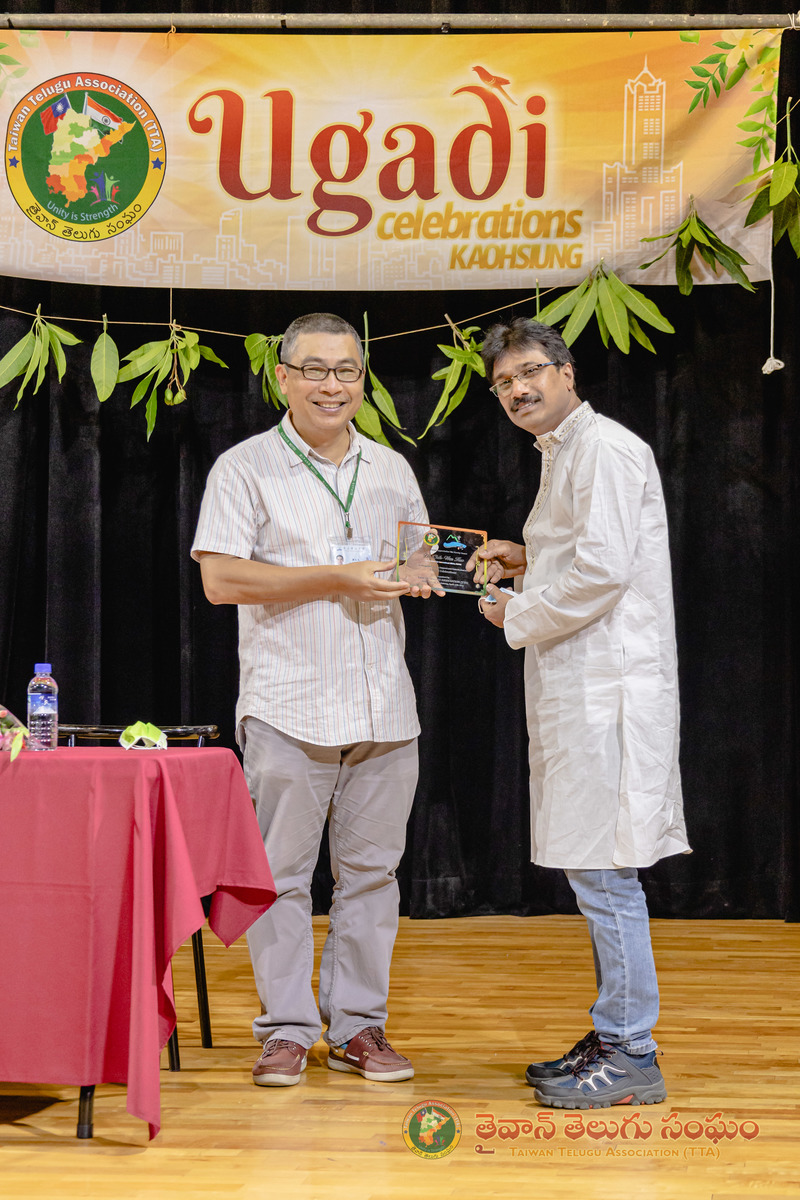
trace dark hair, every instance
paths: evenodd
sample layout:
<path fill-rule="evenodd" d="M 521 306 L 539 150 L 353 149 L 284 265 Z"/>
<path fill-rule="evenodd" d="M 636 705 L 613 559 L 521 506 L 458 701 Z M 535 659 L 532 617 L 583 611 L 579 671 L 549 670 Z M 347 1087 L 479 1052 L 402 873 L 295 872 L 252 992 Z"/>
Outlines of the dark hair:
<path fill-rule="evenodd" d="M 298 338 L 304 333 L 328 333 L 351 336 L 358 347 L 362 365 L 365 360 L 361 340 L 355 328 L 341 317 L 328 313 L 310 313 L 299 317 L 292 321 L 283 336 L 280 355 L 281 361 L 286 362 L 293 358 Z"/>
<path fill-rule="evenodd" d="M 569 349 L 561 336 L 555 329 L 529 318 L 518 317 L 506 324 L 497 324 L 490 328 L 484 340 L 481 352 L 488 382 L 492 382 L 494 365 L 497 359 L 510 352 L 519 352 L 537 347 L 559 366 L 569 363 L 574 367 L 574 360 Z"/>

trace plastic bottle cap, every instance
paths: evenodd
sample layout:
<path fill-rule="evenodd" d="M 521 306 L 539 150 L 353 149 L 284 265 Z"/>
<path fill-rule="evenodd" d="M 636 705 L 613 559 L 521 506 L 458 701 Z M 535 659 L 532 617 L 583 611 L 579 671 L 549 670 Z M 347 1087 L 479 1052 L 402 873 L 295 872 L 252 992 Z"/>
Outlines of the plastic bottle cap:
<path fill-rule="evenodd" d="M 34 670 L 35 674 L 45 673 L 49 674 L 52 668 L 50 663 L 35 663 Z"/>

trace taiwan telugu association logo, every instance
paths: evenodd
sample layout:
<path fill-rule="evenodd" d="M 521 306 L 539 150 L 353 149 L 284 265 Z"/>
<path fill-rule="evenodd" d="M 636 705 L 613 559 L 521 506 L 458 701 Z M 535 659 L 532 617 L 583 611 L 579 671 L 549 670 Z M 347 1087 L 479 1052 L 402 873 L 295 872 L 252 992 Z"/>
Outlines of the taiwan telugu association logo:
<path fill-rule="evenodd" d="M 106 75 L 69 75 L 52 78 L 32 89 L 19 101 L 10 117 L 6 133 L 5 166 L 11 193 L 26 216 L 41 228 L 58 237 L 78 242 L 104 240 L 125 231 L 144 215 L 157 197 L 166 170 L 166 148 L 161 124 L 141 95 L 124 83 Z"/>
<path fill-rule="evenodd" d="M 406 1114 L 403 1124 L 403 1138 L 409 1149 L 422 1158 L 433 1159 L 441 1158 L 453 1151 L 460 1141 L 462 1130 L 461 1121 L 454 1109 L 448 1105 L 435 1100 L 429 1100 L 417 1105 Z"/>

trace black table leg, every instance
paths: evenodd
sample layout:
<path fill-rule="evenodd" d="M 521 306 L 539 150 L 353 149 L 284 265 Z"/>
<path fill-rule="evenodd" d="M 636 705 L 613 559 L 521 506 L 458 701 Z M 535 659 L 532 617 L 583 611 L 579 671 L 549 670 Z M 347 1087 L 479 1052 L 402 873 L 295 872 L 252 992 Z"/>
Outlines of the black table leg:
<path fill-rule="evenodd" d="M 77 1139 L 89 1139 L 93 1137 L 93 1101 L 95 1089 L 95 1085 L 89 1085 L 80 1087 L 79 1108 L 77 1134 Z"/>

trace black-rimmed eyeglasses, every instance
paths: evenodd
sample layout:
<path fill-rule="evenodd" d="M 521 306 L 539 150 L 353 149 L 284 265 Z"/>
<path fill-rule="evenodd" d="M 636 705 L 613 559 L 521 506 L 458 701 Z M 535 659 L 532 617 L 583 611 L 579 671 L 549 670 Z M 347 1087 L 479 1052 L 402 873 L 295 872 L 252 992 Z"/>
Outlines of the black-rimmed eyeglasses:
<path fill-rule="evenodd" d="M 306 380 L 319 382 L 325 380 L 332 371 L 339 383 L 353 383 L 359 380 L 364 373 L 364 369 L 348 365 L 336 367 L 328 367 L 318 364 L 304 364 L 300 366 L 285 362 L 284 366 L 300 372 Z"/>
<path fill-rule="evenodd" d="M 523 384 L 534 379 L 542 369 L 551 365 L 559 365 L 554 361 L 549 361 L 528 366 L 513 376 L 500 380 L 488 389 L 497 397 L 501 397 L 509 395 L 512 389 L 514 383 L 517 379 Z"/>

